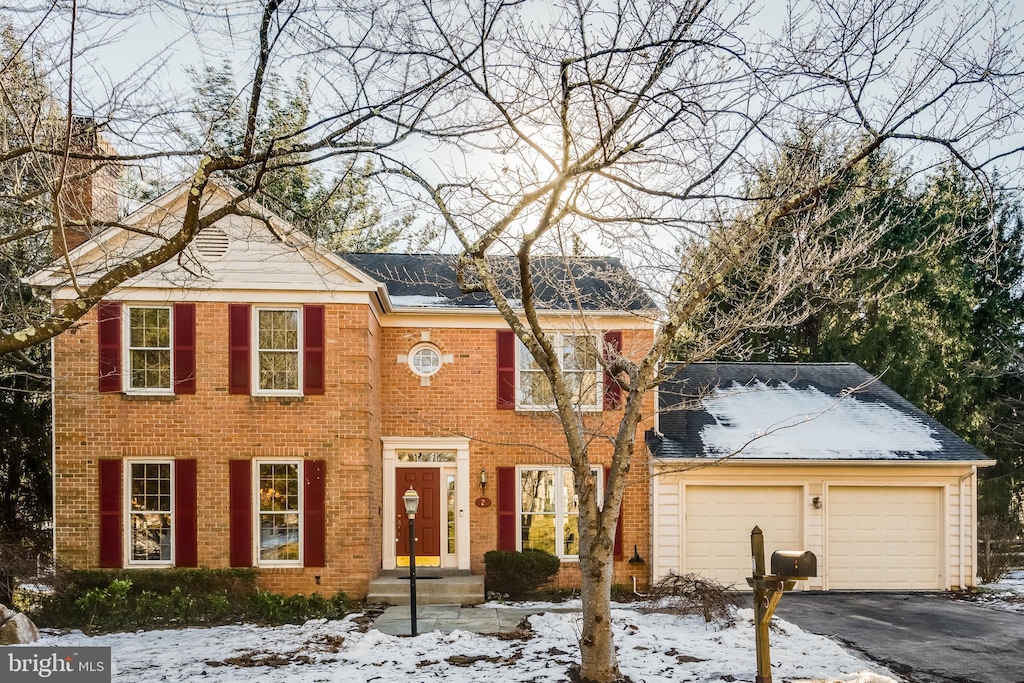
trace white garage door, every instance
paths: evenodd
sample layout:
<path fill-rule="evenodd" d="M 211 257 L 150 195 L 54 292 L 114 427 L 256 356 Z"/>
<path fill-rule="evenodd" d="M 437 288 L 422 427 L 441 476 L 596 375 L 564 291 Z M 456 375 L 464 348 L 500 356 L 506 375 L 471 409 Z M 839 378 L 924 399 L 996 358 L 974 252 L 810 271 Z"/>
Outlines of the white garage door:
<path fill-rule="evenodd" d="M 801 515 L 803 491 L 800 487 L 710 486 L 686 486 L 685 491 L 685 526 L 684 535 L 686 571 L 703 575 L 743 589 L 747 589 L 746 578 L 751 575 L 750 531 L 756 524 L 764 533 L 767 563 L 773 550 L 801 549 L 803 542 Z"/>
<path fill-rule="evenodd" d="M 942 573 L 941 520 L 941 489 L 932 487 L 829 487 L 826 513 L 828 529 L 827 543 L 828 587 L 832 589 L 941 589 L 945 587 Z"/>

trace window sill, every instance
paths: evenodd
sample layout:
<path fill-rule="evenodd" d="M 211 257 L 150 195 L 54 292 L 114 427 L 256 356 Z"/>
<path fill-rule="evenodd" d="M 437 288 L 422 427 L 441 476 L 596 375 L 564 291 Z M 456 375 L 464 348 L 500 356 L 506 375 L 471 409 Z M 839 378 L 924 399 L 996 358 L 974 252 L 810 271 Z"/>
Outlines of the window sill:
<path fill-rule="evenodd" d="M 167 402 L 171 402 L 179 400 L 179 395 L 176 394 L 134 393 L 125 392 L 121 394 L 122 400 L 133 401 L 144 401 Z"/>
<path fill-rule="evenodd" d="M 277 402 L 282 405 L 287 405 L 294 402 L 305 402 L 305 395 L 250 395 L 250 402 Z"/>

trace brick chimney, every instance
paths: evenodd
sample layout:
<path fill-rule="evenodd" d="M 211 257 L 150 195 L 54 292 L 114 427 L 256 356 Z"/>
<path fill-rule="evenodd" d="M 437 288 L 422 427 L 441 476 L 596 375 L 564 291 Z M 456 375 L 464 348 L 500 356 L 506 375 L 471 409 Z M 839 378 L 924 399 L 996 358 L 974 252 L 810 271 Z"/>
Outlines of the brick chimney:
<path fill-rule="evenodd" d="M 101 163 L 73 158 L 68 160 L 66 181 L 59 201 L 63 220 L 66 246 L 69 251 L 104 230 L 104 226 L 95 223 L 116 221 L 118 217 L 117 181 L 120 173 L 120 166 L 112 163 Z M 115 155 L 117 151 L 99 132 L 92 118 L 76 117 L 71 142 L 71 151 Z M 56 257 L 63 255 L 63 244 L 59 234 L 53 234 L 52 254 Z M 85 177 L 73 179 L 86 173 Z"/>

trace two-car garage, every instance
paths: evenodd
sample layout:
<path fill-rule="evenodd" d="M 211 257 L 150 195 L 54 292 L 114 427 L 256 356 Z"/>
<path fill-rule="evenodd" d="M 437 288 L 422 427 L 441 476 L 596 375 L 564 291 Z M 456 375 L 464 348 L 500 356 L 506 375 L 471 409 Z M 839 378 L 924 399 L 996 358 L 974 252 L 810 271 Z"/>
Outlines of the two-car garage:
<path fill-rule="evenodd" d="M 962 544 L 954 541 L 960 536 L 960 475 L 946 470 L 925 476 L 915 471 L 913 486 L 886 482 L 905 474 L 874 466 L 833 468 L 802 465 L 803 481 L 796 485 L 782 485 L 780 480 L 794 481 L 796 473 L 775 467 L 733 465 L 715 468 L 713 473 L 692 472 L 689 476 L 665 472 L 655 478 L 653 488 L 654 578 L 670 572 L 701 574 L 744 589 L 751 570 L 749 534 L 755 524 L 763 530 L 767 550 L 810 550 L 818 556 L 819 576 L 799 587 L 832 590 L 938 590 L 973 584 L 974 569 L 970 503 L 971 487 L 964 486 L 964 532 L 969 538 Z"/>
<path fill-rule="evenodd" d="M 651 471 L 652 580 L 669 573 L 698 573 L 744 589 L 751 571 L 750 532 L 755 525 L 762 529 L 767 553 L 777 550 L 809 550 L 817 556 L 818 576 L 799 583 L 797 588 L 827 590 L 942 590 L 975 585 L 977 469 L 993 462 L 854 363 L 695 363 L 664 368 L 668 379 L 659 386 L 657 426 L 646 435 Z"/>

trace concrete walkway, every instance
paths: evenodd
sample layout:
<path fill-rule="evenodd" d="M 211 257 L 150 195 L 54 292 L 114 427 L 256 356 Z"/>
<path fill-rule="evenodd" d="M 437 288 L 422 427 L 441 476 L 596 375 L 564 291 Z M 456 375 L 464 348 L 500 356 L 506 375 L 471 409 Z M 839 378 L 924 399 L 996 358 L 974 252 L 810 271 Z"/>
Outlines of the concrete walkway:
<path fill-rule="evenodd" d="M 514 631 L 525 617 L 544 612 L 578 612 L 578 609 L 564 608 L 531 609 L 527 608 L 493 608 L 449 604 L 417 606 L 417 630 L 420 634 L 430 632 L 435 630 L 448 633 L 456 630 L 485 634 Z M 389 635 L 411 635 L 410 606 L 390 606 L 375 621 L 373 628 Z"/>

